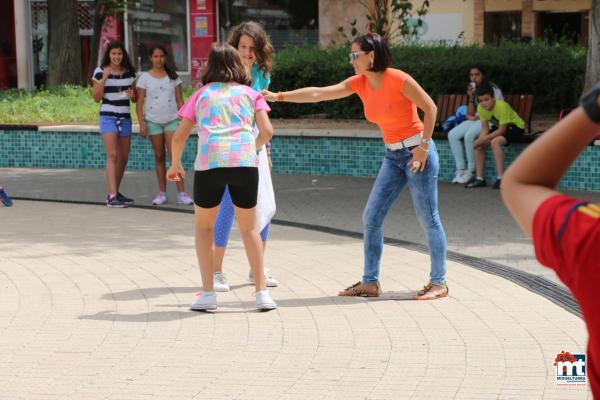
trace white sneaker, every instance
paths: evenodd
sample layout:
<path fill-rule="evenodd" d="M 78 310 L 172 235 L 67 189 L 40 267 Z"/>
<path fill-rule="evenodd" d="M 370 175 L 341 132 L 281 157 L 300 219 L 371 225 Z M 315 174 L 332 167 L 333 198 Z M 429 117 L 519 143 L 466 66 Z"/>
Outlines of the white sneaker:
<path fill-rule="evenodd" d="M 465 184 L 470 181 L 473 175 L 473 174 L 471 171 L 467 170 L 463 170 L 461 176 L 457 178 L 457 183 L 461 184 Z"/>
<path fill-rule="evenodd" d="M 189 309 L 197 311 L 214 310 L 218 309 L 217 308 L 216 295 L 214 292 L 203 292 L 202 294 L 197 296 L 195 300 L 191 304 Z"/>
<path fill-rule="evenodd" d="M 280 284 L 279 283 L 274 277 L 270 276 L 267 272 L 267 270 L 265 270 L 265 276 L 264 274 L 265 280 L 265 285 L 268 287 L 276 287 Z M 251 283 L 255 283 L 254 282 L 252 271 L 249 271 L 248 277 L 248 281 Z"/>
<path fill-rule="evenodd" d="M 166 203 L 168 201 L 166 192 L 159 192 L 153 200 L 152 204 L 155 205 L 162 205 Z"/>
<path fill-rule="evenodd" d="M 179 204 L 190 205 L 194 203 L 193 199 L 185 192 L 180 192 L 177 197 L 177 204 Z"/>
<path fill-rule="evenodd" d="M 453 185 L 454 184 L 460 183 L 460 179 L 461 181 L 463 174 L 467 171 L 465 170 L 457 170 L 454 178 L 452 181 Z"/>
<path fill-rule="evenodd" d="M 263 310 L 263 311 L 275 309 L 277 308 L 277 305 L 273 300 L 270 295 L 268 290 L 261 290 L 263 291 L 256 292 L 256 308 L 259 310 Z"/>
<path fill-rule="evenodd" d="M 226 292 L 230 291 L 230 287 L 227 282 L 227 280 L 225 276 L 222 272 L 215 272 L 213 275 L 213 287 L 215 292 Z"/>

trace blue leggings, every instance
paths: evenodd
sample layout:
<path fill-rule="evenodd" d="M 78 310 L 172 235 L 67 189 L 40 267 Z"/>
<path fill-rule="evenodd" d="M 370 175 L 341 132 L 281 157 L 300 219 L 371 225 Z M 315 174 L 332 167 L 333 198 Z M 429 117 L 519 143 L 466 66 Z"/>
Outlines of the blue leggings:
<path fill-rule="evenodd" d="M 229 235 L 234 221 L 234 208 L 228 187 L 226 187 L 221 202 L 214 228 L 214 242 L 216 247 L 226 247 L 228 242 Z M 263 242 L 267 240 L 271 224 L 269 222 L 263 229 L 260 234 Z"/>

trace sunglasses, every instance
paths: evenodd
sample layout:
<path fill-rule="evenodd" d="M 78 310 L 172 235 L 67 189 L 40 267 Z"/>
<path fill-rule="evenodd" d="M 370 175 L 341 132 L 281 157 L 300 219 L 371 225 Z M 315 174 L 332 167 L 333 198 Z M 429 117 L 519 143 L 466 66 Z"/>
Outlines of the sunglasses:
<path fill-rule="evenodd" d="M 358 52 L 351 52 L 348 54 L 350 62 L 351 61 L 355 61 L 358 57 L 358 56 L 362 54 L 366 54 L 370 52 L 364 51 L 360 51 Z"/>

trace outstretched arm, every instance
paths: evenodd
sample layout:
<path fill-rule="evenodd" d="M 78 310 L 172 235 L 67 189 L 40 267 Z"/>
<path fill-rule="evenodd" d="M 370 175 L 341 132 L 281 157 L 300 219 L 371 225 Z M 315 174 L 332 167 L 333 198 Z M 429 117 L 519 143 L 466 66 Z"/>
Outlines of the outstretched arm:
<path fill-rule="evenodd" d="M 323 101 L 334 100 L 350 96 L 354 93 L 351 89 L 347 78 L 346 80 L 334 85 L 323 87 L 307 87 L 290 91 L 276 93 L 265 90 L 262 93 L 267 101 L 272 102 L 280 101 L 298 103 L 314 103 Z"/>
<path fill-rule="evenodd" d="M 580 153 L 593 139 L 600 127 L 590 119 L 581 106 L 555 125 L 527 148 L 514 162 L 507 171 L 502 180 L 502 196 L 507 207 L 517 222 L 526 233 L 531 236 L 533 220 L 537 209 L 545 200 L 558 193 L 555 189 L 561 178 Z M 596 101 L 600 108 L 599 97 Z"/>

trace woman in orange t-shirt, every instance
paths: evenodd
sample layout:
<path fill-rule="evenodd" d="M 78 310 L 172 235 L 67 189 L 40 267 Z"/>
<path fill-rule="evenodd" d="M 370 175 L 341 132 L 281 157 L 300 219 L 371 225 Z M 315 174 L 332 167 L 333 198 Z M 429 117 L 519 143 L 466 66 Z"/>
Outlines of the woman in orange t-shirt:
<path fill-rule="evenodd" d="M 353 296 L 376 297 L 382 293 L 379 281 L 380 262 L 383 248 L 383 232 L 382 227 L 386 214 L 404 187 L 408 184 L 419 221 L 427 237 L 431 260 L 431 271 L 428 285 L 414 295 L 416 299 L 428 300 L 447 296 L 448 290 L 445 279 L 446 269 L 446 237 L 439 217 L 437 184 L 439 160 L 435 145 L 431 139 L 437 112 L 435 104 L 430 97 L 413 78 L 403 71 L 391 68 L 391 54 L 385 40 L 377 33 L 367 33 L 356 38 L 353 42 L 349 56 L 355 75 L 335 85 L 324 87 L 308 87 L 291 91 L 274 93 L 267 91 L 262 92 L 268 101 L 282 101 L 300 103 L 307 103 L 339 99 L 357 93 L 363 103 L 365 118 L 378 125 L 381 130 L 386 149 L 384 158 L 363 213 L 364 235 L 364 272 L 362 280 L 340 292 L 340 296 Z M 424 110 L 424 122 L 419 119 L 417 108 Z"/>

